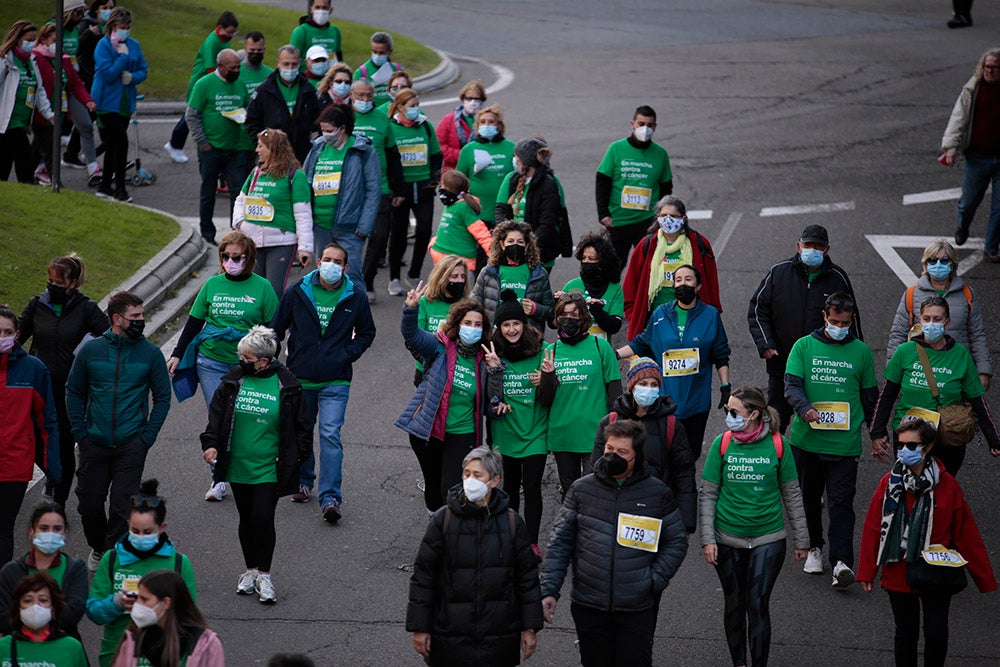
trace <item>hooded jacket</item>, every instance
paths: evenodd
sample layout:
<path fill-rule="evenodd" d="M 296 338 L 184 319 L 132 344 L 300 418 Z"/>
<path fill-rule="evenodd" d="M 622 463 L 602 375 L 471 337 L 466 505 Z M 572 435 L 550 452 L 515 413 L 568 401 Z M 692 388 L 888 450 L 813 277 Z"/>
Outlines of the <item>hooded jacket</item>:
<path fill-rule="evenodd" d="M 128 52 L 123 54 L 117 52 L 109 37 L 105 36 L 98 43 L 95 50 L 95 71 L 91 94 L 99 112 L 121 114 L 123 110 L 123 95 L 125 100 L 124 109 L 129 115 L 135 112 L 136 106 L 137 86 L 147 80 L 148 70 L 139 42 L 129 36 L 123 43 L 127 46 Z M 133 77 L 128 85 L 122 83 L 122 74 L 127 70 Z"/>
<path fill-rule="evenodd" d="M 30 354 L 39 358 L 51 372 L 54 383 L 64 386 L 74 360 L 76 349 L 87 335 L 95 338 L 100 336 L 111 327 L 108 317 L 95 302 L 80 292 L 71 293 L 57 316 L 47 289 L 39 295 L 31 298 L 19 317 L 18 341 L 23 343 L 31 338 Z"/>
<path fill-rule="evenodd" d="M 468 501 L 460 484 L 449 490 L 446 506 L 438 510 L 430 520 L 415 561 L 411 579 L 406 624 L 407 632 L 429 632 L 431 636 L 430 665 L 450 666 L 455 665 L 506 667 L 520 663 L 520 631 L 540 630 L 543 626 L 538 577 L 538 557 L 534 554 L 524 520 L 510 509 L 508 496 L 501 488 L 494 489 L 487 505 L 483 508 Z"/>
<path fill-rule="evenodd" d="M 279 71 L 275 70 L 257 87 L 248 105 L 245 129 L 256 146 L 257 136 L 263 129 L 270 128 L 281 129 L 287 134 L 297 159 L 302 162 L 306 159 L 311 147 L 311 133 L 320 111 L 319 101 L 314 87 L 304 75 L 300 74 L 296 80 L 299 86 L 297 98 L 291 115 L 278 85 L 285 85 L 278 82 Z"/>
<path fill-rule="evenodd" d="M 53 396 L 50 374 L 42 362 L 26 353 L 20 345 L 15 344 L 10 353 L 0 354 L 0 444 L 0 482 L 30 482 L 33 476 L 33 468 L 36 463 L 56 483 L 62 478 L 57 416 Z"/>
<path fill-rule="evenodd" d="M 347 152 L 344 158 L 332 227 L 333 232 L 355 232 L 366 237 L 372 234 L 381 199 L 381 162 L 370 140 L 365 137 L 353 136 L 354 144 Z M 321 136 L 312 142 L 311 149 L 303 165 L 303 169 L 311 185 L 320 154 L 326 145 L 324 138 Z"/>

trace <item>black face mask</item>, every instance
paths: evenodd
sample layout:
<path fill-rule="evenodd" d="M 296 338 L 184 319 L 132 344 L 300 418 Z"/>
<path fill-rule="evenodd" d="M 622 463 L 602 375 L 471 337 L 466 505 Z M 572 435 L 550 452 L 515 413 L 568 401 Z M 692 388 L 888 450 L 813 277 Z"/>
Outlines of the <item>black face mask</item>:
<path fill-rule="evenodd" d="M 579 334 L 581 328 L 579 319 L 566 317 L 560 317 L 557 322 L 560 333 L 566 337 L 571 338 Z"/>
<path fill-rule="evenodd" d="M 128 324 L 124 331 L 125 336 L 131 339 L 137 339 L 141 337 L 143 333 L 145 324 L 145 320 L 128 320 Z"/>
<path fill-rule="evenodd" d="M 693 302 L 696 298 L 696 288 L 690 285 L 677 285 L 674 289 L 675 298 L 683 305 L 687 305 Z"/>
<path fill-rule="evenodd" d="M 68 299 L 68 291 L 62 286 L 53 284 L 50 281 L 47 285 L 47 290 L 52 304 L 61 305 L 66 303 Z"/>
<path fill-rule="evenodd" d="M 593 262 L 582 262 L 580 265 L 580 276 L 585 280 L 597 280 L 604 276 L 599 263 Z"/>
<path fill-rule="evenodd" d="M 446 288 L 447 294 L 451 297 L 455 299 L 461 298 L 465 292 L 465 282 L 448 282 Z"/>
<path fill-rule="evenodd" d="M 438 197 L 444 206 L 449 206 L 455 203 L 460 199 L 458 194 L 439 187 L 437 190 Z"/>
<path fill-rule="evenodd" d="M 612 476 L 619 476 L 624 474 L 628 468 L 628 461 L 615 452 L 605 454 L 602 458 L 606 472 Z"/>
<path fill-rule="evenodd" d="M 224 80 L 229 83 L 235 83 L 239 77 L 240 72 L 237 68 L 233 70 L 228 70 L 224 75 Z"/>
<path fill-rule="evenodd" d="M 239 363 L 242 371 L 246 376 L 256 375 L 258 371 L 257 370 L 255 364 L 257 362 L 253 362 L 242 360 L 241 359 Z"/>
<path fill-rule="evenodd" d="M 264 53 L 249 53 L 246 55 L 247 63 L 255 67 L 259 67 L 262 63 L 264 57 Z"/>
<path fill-rule="evenodd" d="M 523 264 L 526 260 L 526 250 L 525 246 L 513 244 L 505 247 L 504 249 L 505 257 L 511 262 L 517 265 Z"/>

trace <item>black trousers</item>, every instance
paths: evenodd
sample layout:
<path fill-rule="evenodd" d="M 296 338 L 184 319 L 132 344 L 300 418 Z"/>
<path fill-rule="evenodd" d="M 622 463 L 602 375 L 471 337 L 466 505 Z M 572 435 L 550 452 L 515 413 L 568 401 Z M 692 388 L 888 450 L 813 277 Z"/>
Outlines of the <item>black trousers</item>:
<path fill-rule="evenodd" d="M 424 479 L 424 496 L 426 509 L 433 512 L 445 504 L 448 490 L 461 481 L 462 469 L 462 461 L 467 453 L 477 445 L 475 433 L 459 434 L 446 434 L 444 440 L 433 438 L 425 441 L 410 434 L 411 447 L 418 460 Z"/>
<path fill-rule="evenodd" d="M 572 483 L 581 477 L 592 472 L 591 452 L 581 454 L 570 452 L 554 452 L 560 486 L 560 503 L 564 498 Z"/>
<path fill-rule="evenodd" d="M 71 490 L 76 469 L 75 440 L 65 404 L 65 380 L 60 378 L 53 381 L 52 388 L 58 423 L 60 460 L 62 472 L 62 481 L 53 486 L 54 501 L 65 507 Z"/>
<path fill-rule="evenodd" d="M 973 0 L 952 0 L 954 14 L 968 18 L 970 18 Z"/>
<path fill-rule="evenodd" d="M 432 234 L 435 193 L 435 185 L 433 181 L 406 183 L 404 202 L 396 207 L 391 207 L 391 214 L 389 245 L 389 257 L 390 279 L 400 279 L 401 263 L 406 251 L 409 225 L 409 215 L 412 210 L 416 223 L 416 230 L 411 261 L 408 266 L 408 277 L 415 283 L 420 277 L 422 266 Z"/>
<path fill-rule="evenodd" d="M 707 411 L 702 413 L 698 413 L 679 420 L 683 427 L 688 439 L 693 459 L 696 463 L 702 451 L 707 421 L 710 413 Z"/>
<path fill-rule="evenodd" d="M 129 145 L 127 133 L 130 117 L 116 113 L 98 113 L 98 124 L 102 141 L 105 147 L 103 174 L 100 189 L 107 190 L 112 189 L 112 183 L 116 189 L 125 187 L 127 156 Z"/>
<path fill-rule="evenodd" d="M 574 603 L 570 605 L 579 643 L 581 663 L 584 667 L 643 667 L 652 665 L 652 650 L 657 612 L 657 606 L 638 612 L 606 612 Z"/>
<path fill-rule="evenodd" d="M 28 137 L 26 128 L 9 128 L 6 133 L 0 134 L 0 181 L 7 181 L 13 166 L 18 183 L 34 184 L 34 171 L 37 165 Z"/>
<path fill-rule="evenodd" d="M 627 266 L 628 255 L 632 247 L 636 246 L 646 234 L 651 221 L 649 220 L 638 223 L 619 227 L 613 227 L 608 230 L 611 241 L 618 257 L 619 261 L 622 266 Z"/>
<path fill-rule="evenodd" d="M 780 376 L 768 374 L 768 405 L 776 409 L 780 418 L 780 433 L 784 435 L 791 420 L 793 413 L 793 408 L 787 401 L 784 396 L 784 380 L 783 375 Z"/>
<path fill-rule="evenodd" d="M 14 539 L 14 534 L 16 522 L 27 488 L 27 482 L 0 482 L 0 562 L 7 563 L 13 559 Z"/>
<path fill-rule="evenodd" d="M 138 493 L 148 448 L 136 438 L 126 444 L 115 447 L 106 447 L 84 442 L 79 444 L 80 461 L 77 471 L 77 488 L 78 508 L 87 544 L 96 552 L 102 552 L 111 547 L 126 531 L 131 496 Z M 110 501 L 107 514 L 105 510 L 105 502 L 110 496 Z"/>
<path fill-rule="evenodd" d="M 829 516 L 829 561 L 832 567 L 840 560 L 853 569 L 854 565 L 853 532 L 856 519 L 853 504 L 856 493 L 858 458 L 818 454 L 792 446 L 792 450 L 797 468 L 809 533 L 811 548 L 822 548 L 825 543 L 823 536 L 822 499 L 825 490 L 827 498 L 827 508 Z"/>
<path fill-rule="evenodd" d="M 724 594 L 724 626 L 733 665 L 747 665 L 746 654 L 748 627 L 752 667 L 766 667 L 769 655 L 771 628 L 769 613 L 769 599 L 783 564 L 786 551 L 786 542 L 781 540 L 748 549 L 718 545 L 718 555 L 716 569 Z"/>
<path fill-rule="evenodd" d="M 385 254 L 389 239 L 390 227 L 390 208 L 391 195 L 382 195 L 380 201 L 373 230 L 368 239 L 362 267 L 362 271 L 367 290 L 374 291 L 374 280 L 378 272 L 380 260 Z"/>
<path fill-rule="evenodd" d="M 229 482 L 240 519 L 238 531 L 242 551 L 247 569 L 257 569 L 262 572 L 270 573 L 276 541 L 275 514 L 278 499 L 278 490 L 277 483 L 243 484 Z"/>
<path fill-rule="evenodd" d="M 54 129 L 51 125 L 33 126 L 33 146 L 38 163 L 44 166 L 48 173 L 52 174 L 52 151 L 53 133 Z"/>
<path fill-rule="evenodd" d="M 517 458 L 503 455 L 504 487 L 508 494 L 510 508 L 517 512 L 520 510 L 520 489 L 523 489 L 525 508 L 523 514 L 532 544 L 538 544 L 542 512 L 542 481 L 547 457 L 546 453 Z"/>
<path fill-rule="evenodd" d="M 945 663 L 948 646 L 948 623 L 951 595 L 941 595 L 905 593 L 888 591 L 889 598 L 895 622 L 894 649 L 896 667 L 917 667 L 920 627 L 921 605 L 923 609 L 924 649 L 924 667 L 942 667 Z"/>

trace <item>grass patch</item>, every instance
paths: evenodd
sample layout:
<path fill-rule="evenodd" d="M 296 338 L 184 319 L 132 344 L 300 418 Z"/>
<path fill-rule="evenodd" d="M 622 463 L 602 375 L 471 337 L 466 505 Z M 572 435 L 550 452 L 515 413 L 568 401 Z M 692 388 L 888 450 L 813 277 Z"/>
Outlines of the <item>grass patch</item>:
<path fill-rule="evenodd" d="M 74 251 L 85 260 L 88 279 L 81 290 L 95 300 L 100 300 L 137 270 L 180 232 L 179 226 L 172 219 L 134 207 L 99 199 L 88 193 L 63 190 L 58 194 L 36 186 L 0 182 L 0 218 L 4 223 L 0 228 L 0 265 L 6 269 L 0 285 L 0 303 L 8 303 L 18 314 L 31 297 L 45 290 L 47 265 L 52 258 Z"/>
<path fill-rule="evenodd" d="M 242 47 L 244 34 L 257 29 L 264 33 L 267 43 L 266 63 L 273 66 L 279 47 L 288 42 L 291 32 L 304 12 L 245 3 L 219 0 L 176 0 L 136 3 L 124 0 L 120 3 L 131 10 L 134 16 L 133 35 L 140 42 L 150 70 L 149 79 L 138 88 L 149 99 L 178 99 L 184 97 L 195 54 L 204 39 L 214 27 L 218 15 L 225 10 L 233 10 L 240 22 L 240 32 L 233 41 L 236 49 Z M 436 52 L 405 36 L 394 34 L 394 60 L 400 62 L 415 76 L 429 72 L 440 62 Z M 370 37 L 378 28 L 367 25 L 338 21 L 335 14 L 332 20 L 341 29 L 345 61 L 353 68 L 360 66 L 370 55 Z M 53 3 L 40 3 L 36 0 L 3 0 L 0 4 L 0 27 L 4 32 L 16 20 L 25 18 L 39 24 L 51 18 Z"/>

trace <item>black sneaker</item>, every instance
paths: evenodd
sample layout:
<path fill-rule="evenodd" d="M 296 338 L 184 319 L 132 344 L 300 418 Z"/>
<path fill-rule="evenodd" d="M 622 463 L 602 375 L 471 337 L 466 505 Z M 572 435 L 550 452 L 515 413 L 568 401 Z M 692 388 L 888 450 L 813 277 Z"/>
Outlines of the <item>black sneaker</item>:
<path fill-rule="evenodd" d="M 971 27 L 973 23 L 972 22 L 971 15 L 959 15 L 955 14 L 952 19 L 947 22 L 947 26 L 952 29 Z"/>
<path fill-rule="evenodd" d="M 80 159 L 79 155 L 71 155 L 68 153 L 64 153 L 61 163 L 64 166 L 79 169 L 85 168 L 86 165 Z"/>
<path fill-rule="evenodd" d="M 133 198 L 124 187 L 116 189 L 113 196 L 115 200 L 122 202 L 131 203 L 133 202 Z"/>
<path fill-rule="evenodd" d="M 970 232 L 966 229 L 960 227 L 956 229 L 954 236 L 955 245 L 960 246 L 964 245 L 967 240 Z"/>
<path fill-rule="evenodd" d="M 213 246 L 217 246 L 218 244 L 215 239 L 214 235 L 206 234 L 202 234 L 202 238 L 208 245 Z"/>
<path fill-rule="evenodd" d="M 99 186 L 95 194 L 97 197 L 107 199 L 115 199 L 115 192 L 109 188 Z"/>
<path fill-rule="evenodd" d="M 324 520 L 332 524 L 336 524 L 342 517 L 338 504 L 334 502 L 324 506 L 322 512 Z"/>

